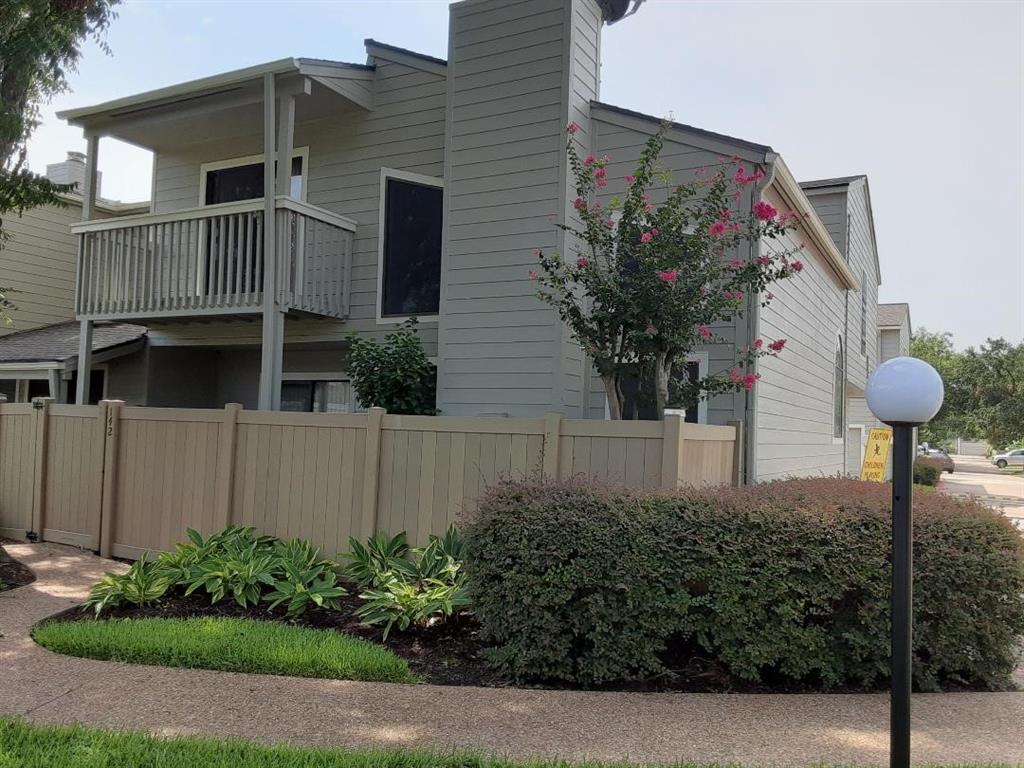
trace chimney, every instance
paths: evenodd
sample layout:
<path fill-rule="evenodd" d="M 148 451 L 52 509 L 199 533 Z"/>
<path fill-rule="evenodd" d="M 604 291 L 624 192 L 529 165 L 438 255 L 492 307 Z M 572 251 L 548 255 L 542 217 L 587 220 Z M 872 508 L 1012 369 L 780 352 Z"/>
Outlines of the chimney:
<path fill-rule="evenodd" d="M 445 183 L 444 260 L 439 328 L 439 369 L 438 408 L 446 415 L 484 415 L 537 416 L 553 410 L 575 417 L 583 414 L 583 356 L 554 310 L 537 298 L 537 284 L 529 279 L 529 271 L 537 268 L 536 248 L 568 254 L 572 248 L 557 225 L 572 216 L 565 148 L 568 123 L 579 125 L 576 137 L 586 149 L 590 144 L 590 100 L 598 98 L 602 8 L 596 0 L 529 0 L 512 4 L 501 0 L 465 0 L 450 6 L 448 77 L 448 115 L 445 142 Z"/>
<path fill-rule="evenodd" d="M 86 155 L 78 151 L 68 151 L 66 160 L 60 163 L 48 164 L 46 168 L 46 177 L 52 182 L 59 184 L 77 184 L 75 192 L 81 194 L 84 185 L 86 166 Z M 102 173 L 97 172 L 97 197 L 100 197 L 101 179 Z"/>

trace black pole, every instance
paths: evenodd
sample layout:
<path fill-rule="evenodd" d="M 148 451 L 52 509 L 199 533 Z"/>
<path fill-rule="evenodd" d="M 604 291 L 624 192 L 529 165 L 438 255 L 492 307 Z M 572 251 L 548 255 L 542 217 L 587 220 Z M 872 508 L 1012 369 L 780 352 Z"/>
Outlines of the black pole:
<path fill-rule="evenodd" d="M 910 716 L 912 677 L 912 539 L 913 517 L 912 510 L 913 468 L 917 448 L 913 445 L 914 426 L 906 424 L 895 424 L 893 428 L 893 481 L 892 502 L 893 512 L 892 583 L 891 606 L 892 619 L 891 634 L 891 735 L 890 768 L 910 768 Z"/>

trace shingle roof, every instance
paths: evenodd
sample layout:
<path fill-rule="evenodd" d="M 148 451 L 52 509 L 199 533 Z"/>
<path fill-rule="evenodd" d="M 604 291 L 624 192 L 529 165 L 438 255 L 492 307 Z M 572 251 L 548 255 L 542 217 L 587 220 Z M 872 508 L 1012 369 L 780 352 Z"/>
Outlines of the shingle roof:
<path fill-rule="evenodd" d="M 845 186 L 866 177 L 863 173 L 858 175 L 812 180 L 799 182 L 802 189 L 813 189 L 825 187 Z"/>
<path fill-rule="evenodd" d="M 906 318 L 909 316 L 909 304 L 905 303 L 894 303 L 890 304 L 878 304 L 878 325 L 881 327 L 892 327 L 901 326 Z"/>
<path fill-rule="evenodd" d="M 17 332 L 0 338 L 0 363 L 49 362 L 62 362 L 77 357 L 80 326 L 75 320 L 25 331 Z M 147 331 L 146 327 L 128 323 L 106 322 L 95 322 L 93 333 L 93 352 L 106 350 L 144 338 Z"/>

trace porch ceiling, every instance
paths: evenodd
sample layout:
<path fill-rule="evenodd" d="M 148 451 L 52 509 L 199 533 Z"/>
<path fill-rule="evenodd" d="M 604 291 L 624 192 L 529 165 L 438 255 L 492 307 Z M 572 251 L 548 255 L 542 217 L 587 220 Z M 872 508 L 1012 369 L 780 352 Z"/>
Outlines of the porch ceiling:
<path fill-rule="evenodd" d="M 310 121 L 337 114 L 372 108 L 372 67 L 302 59 L 286 59 L 263 65 L 164 88 L 88 107 L 59 112 L 58 117 L 102 136 L 110 136 L 152 150 L 167 149 L 196 142 L 229 138 L 249 131 L 262 123 L 263 77 L 267 73 L 276 75 L 278 89 L 295 89 L 304 79 L 310 82 L 310 93 L 296 98 L 296 122 Z"/>

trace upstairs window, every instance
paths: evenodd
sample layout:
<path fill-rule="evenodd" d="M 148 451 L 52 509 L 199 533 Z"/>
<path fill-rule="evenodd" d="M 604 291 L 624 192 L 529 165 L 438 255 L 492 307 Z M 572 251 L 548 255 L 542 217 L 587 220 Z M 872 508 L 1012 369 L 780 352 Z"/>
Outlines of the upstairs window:
<path fill-rule="evenodd" d="M 264 194 L 264 167 L 262 154 L 246 157 L 203 164 L 201 168 L 201 205 L 211 205 L 262 198 Z M 291 163 L 291 177 L 289 194 L 294 200 L 305 200 L 305 174 L 308 149 L 302 148 L 293 155 Z"/>
<path fill-rule="evenodd" d="M 420 315 L 437 315 L 439 307 L 443 189 L 441 180 L 384 170 L 382 177 L 382 191 L 379 264 L 379 315 L 381 319 L 397 319 Z"/>
<path fill-rule="evenodd" d="M 842 338 L 840 336 L 835 354 L 833 405 L 833 414 L 834 420 L 833 437 L 841 439 L 844 435 L 844 414 L 845 376 L 845 363 Z"/>

